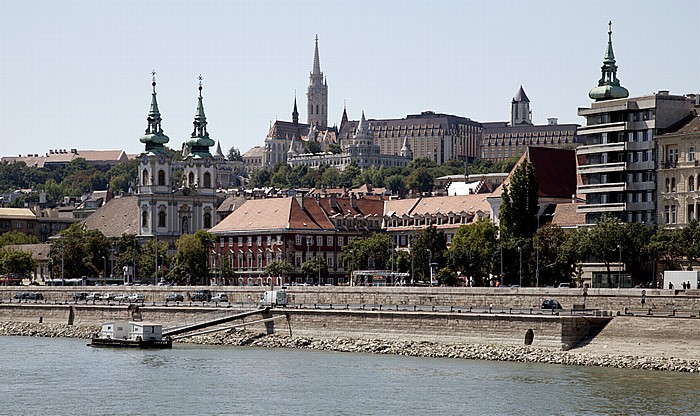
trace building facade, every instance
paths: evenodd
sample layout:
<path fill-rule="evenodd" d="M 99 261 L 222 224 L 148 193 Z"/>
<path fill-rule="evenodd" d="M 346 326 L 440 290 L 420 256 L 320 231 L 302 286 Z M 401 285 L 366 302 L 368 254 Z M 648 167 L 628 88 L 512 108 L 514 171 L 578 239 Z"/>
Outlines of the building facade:
<path fill-rule="evenodd" d="M 700 193 L 698 189 L 698 181 L 700 173 L 700 154 L 696 154 L 700 149 L 700 116 L 692 115 L 657 137 L 659 159 L 658 172 L 658 185 L 657 194 L 658 206 L 657 223 L 665 227 L 682 227 L 694 220 L 698 220 L 698 209 L 700 209 Z"/>
<path fill-rule="evenodd" d="M 235 285 L 304 284 L 347 284 L 347 272 L 340 260 L 341 249 L 357 237 L 364 237 L 381 230 L 383 199 L 376 197 L 357 198 L 353 195 L 342 197 L 331 194 L 326 197 L 295 197 L 248 200 L 210 230 L 218 239 L 210 260 L 210 264 L 214 281 L 221 276 L 216 273 L 222 270 L 222 263 L 232 270 L 234 277 L 228 282 Z M 307 276 L 302 271 L 302 265 L 317 256 L 322 257 L 328 266 L 328 274 L 321 276 Z M 264 269 L 272 260 L 286 260 L 295 267 L 289 276 L 266 276 Z"/>
<path fill-rule="evenodd" d="M 194 121 L 194 128 L 191 138 L 186 141 L 187 155 L 181 163 L 175 163 L 166 153 L 164 145 L 169 142 L 169 138 L 163 132 L 161 125 L 161 117 L 157 103 L 154 78 L 151 104 L 146 132 L 139 140 L 145 145 L 145 152 L 138 157 L 139 174 L 138 178 L 139 236 L 152 237 L 168 241 L 172 247 L 179 236 L 192 233 L 201 229 L 208 230 L 216 224 L 215 161 L 208 149 L 215 144 L 207 132 L 207 123 L 203 105 L 201 78 L 200 79 L 198 103 Z M 175 179 L 177 170 L 181 172 L 181 178 L 179 182 Z"/>
<path fill-rule="evenodd" d="M 550 118 L 547 125 L 533 125 L 532 120 L 532 115 L 530 107 L 530 101 L 521 85 L 511 103 L 511 122 L 490 122 L 482 123 L 483 129 L 483 135 L 480 158 L 491 161 L 500 161 L 520 157 L 525 151 L 528 146 L 535 146 L 553 148 L 574 148 L 577 144 L 577 124 L 558 124 L 557 118 Z"/>
<path fill-rule="evenodd" d="M 653 224 L 657 222 L 657 165 L 656 134 L 687 117 L 695 110 L 693 100 L 683 96 L 670 95 L 666 90 L 651 95 L 629 98 L 627 90 L 620 86 L 613 52 L 610 29 L 608 33 L 608 43 L 602 68 L 602 75 L 597 86 L 589 92 L 589 97 L 594 100 L 590 108 L 579 108 L 578 114 L 586 118 L 586 125 L 578 130 L 578 139 L 582 145 L 577 148 L 578 170 L 581 181 L 576 192 L 585 195 L 585 203 L 578 207 L 578 213 L 585 214 L 586 224 L 592 224 L 603 215 L 613 215 L 625 222 Z"/>
<path fill-rule="evenodd" d="M 427 158 L 439 164 L 443 164 L 452 159 L 463 160 L 468 157 L 472 158 L 479 157 L 482 131 L 482 125 L 468 118 L 453 115 L 441 114 L 428 111 L 415 115 L 410 115 L 402 119 L 390 119 L 368 120 L 368 127 L 373 133 L 374 143 L 379 146 L 379 153 L 386 155 L 399 155 L 406 144 L 412 150 L 414 159 Z M 360 121 L 348 121 L 341 124 L 338 141 L 343 148 L 353 141 Z"/>
<path fill-rule="evenodd" d="M 363 111 L 361 120 L 353 136 L 352 141 L 344 145 L 341 153 L 324 152 L 315 154 L 299 154 L 295 147 L 295 142 L 293 141 L 287 156 L 287 163 L 291 166 L 305 165 L 316 169 L 322 165 L 327 165 L 341 171 L 354 162 L 362 170 L 368 169 L 373 166 L 377 168 L 406 167 L 413 159 L 413 153 L 405 138 L 399 155 L 385 155 L 380 152 L 380 147 L 375 144 L 373 131 L 370 129 Z M 312 125 L 311 131 L 315 130 Z"/>

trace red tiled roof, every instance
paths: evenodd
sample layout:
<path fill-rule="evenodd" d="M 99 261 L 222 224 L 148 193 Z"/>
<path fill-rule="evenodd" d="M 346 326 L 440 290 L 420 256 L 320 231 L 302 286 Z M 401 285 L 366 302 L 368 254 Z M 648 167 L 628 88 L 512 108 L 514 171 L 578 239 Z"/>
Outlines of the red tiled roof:
<path fill-rule="evenodd" d="M 585 224 L 585 214 L 581 214 L 577 213 L 577 207 L 584 204 L 572 203 L 570 204 L 557 204 L 552 219 L 552 224 L 561 227 L 573 227 L 578 225 Z"/>

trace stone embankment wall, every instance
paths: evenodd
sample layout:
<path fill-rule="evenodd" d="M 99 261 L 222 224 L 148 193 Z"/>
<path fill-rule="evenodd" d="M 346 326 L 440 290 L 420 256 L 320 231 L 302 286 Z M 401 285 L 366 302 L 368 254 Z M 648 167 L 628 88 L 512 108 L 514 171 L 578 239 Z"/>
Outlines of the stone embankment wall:
<path fill-rule="evenodd" d="M 566 350 L 595 333 L 611 319 L 603 317 L 561 316 L 553 315 L 518 315 L 435 312 L 348 310 L 333 310 L 280 308 L 272 310 L 272 316 L 285 317 L 274 321 L 275 331 L 297 335 L 322 338 L 348 337 L 363 339 L 420 340 L 448 343 L 460 342 L 490 344 L 523 345 L 527 343 L 536 346 Z M 0 307 L 0 321 L 11 322 L 37 322 L 82 325 L 99 325 L 103 322 L 114 320 L 139 320 L 162 323 L 166 327 L 206 321 L 240 312 L 233 308 L 213 307 L 142 306 L 88 305 L 63 304 L 59 305 L 3 303 Z M 264 323 L 252 323 L 245 326 L 262 331 L 266 328 Z M 258 316 L 246 318 L 247 322 L 259 320 Z"/>
<path fill-rule="evenodd" d="M 566 310 L 584 303 L 583 289 L 533 288 L 498 288 L 478 287 L 474 288 L 420 287 L 393 287 L 291 286 L 287 288 L 291 302 L 309 304 L 419 305 L 452 306 L 460 307 L 539 308 L 543 299 L 557 299 Z M 71 301 L 75 292 L 143 293 L 147 303 L 163 302 L 165 295 L 172 293 L 182 293 L 188 300 L 188 295 L 199 289 L 206 289 L 219 293 L 226 293 L 232 303 L 255 305 L 266 287 L 236 287 L 232 286 L 216 287 L 193 287 L 177 286 L 173 287 L 117 286 L 101 287 L 0 287 L 0 300 L 9 301 L 17 292 L 30 291 L 41 291 L 47 303 Z M 700 290 L 645 289 L 645 302 L 642 306 L 642 289 L 588 289 L 585 304 L 586 308 L 606 311 L 621 312 L 628 308 L 648 308 L 660 310 L 678 309 L 700 311 Z"/>

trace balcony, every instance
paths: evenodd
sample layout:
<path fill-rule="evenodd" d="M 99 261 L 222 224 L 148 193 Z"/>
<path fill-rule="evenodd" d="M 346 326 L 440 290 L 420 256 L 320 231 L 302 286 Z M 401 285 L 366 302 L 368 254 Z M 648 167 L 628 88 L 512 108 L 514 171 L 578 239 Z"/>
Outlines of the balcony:
<path fill-rule="evenodd" d="M 602 204 L 591 204 L 579 205 L 577 208 L 577 213 L 582 214 L 590 213 L 609 212 L 619 212 L 626 211 L 626 203 L 604 203 Z"/>
<path fill-rule="evenodd" d="M 577 174 L 584 175 L 601 173 L 622 172 L 628 169 L 626 167 L 626 162 L 616 162 L 614 163 L 610 163 L 587 165 L 580 165 L 577 170 Z"/>
<path fill-rule="evenodd" d="M 623 182 L 619 182 L 615 183 L 593 184 L 581 185 L 577 186 L 577 192 L 582 194 L 599 193 L 618 192 L 622 192 L 626 190 L 626 184 Z"/>
<path fill-rule="evenodd" d="M 576 131 L 579 136 L 604 133 L 617 132 L 624 131 L 626 126 L 626 122 L 615 122 L 613 123 L 605 123 L 585 126 L 581 127 Z"/>
<path fill-rule="evenodd" d="M 584 155 L 601 153 L 616 152 L 625 151 L 625 142 L 612 142 L 614 143 L 609 143 L 590 145 L 586 145 L 577 147 L 576 150 L 577 155 Z"/>

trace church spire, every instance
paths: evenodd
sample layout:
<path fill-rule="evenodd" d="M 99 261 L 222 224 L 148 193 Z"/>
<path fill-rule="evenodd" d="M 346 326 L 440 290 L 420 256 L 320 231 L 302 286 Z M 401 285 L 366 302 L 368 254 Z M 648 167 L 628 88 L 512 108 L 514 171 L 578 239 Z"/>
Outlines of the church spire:
<path fill-rule="evenodd" d="M 597 101 L 620 98 L 625 98 L 629 96 L 628 90 L 621 86 L 617 74 L 617 67 L 614 55 L 611 37 L 612 31 L 612 24 L 609 20 L 608 41 L 601 70 L 601 77 L 598 82 L 598 86 L 592 89 L 589 93 L 589 97 Z"/>
<path fill-rule="evenodd" d="M 314 75 L 322 75 L 320 68 L 320 63 L 318 45 L 318 35 L 316 35 L 315 40 L 315 46 L 314 57 L 312 73 Z"/>
<path fill-rule="evenodd" d="M 140 141 L 145 144 L 145 152 L 161 152 L 164 148 L 164 144 L 169 142 L 169 138 L 163 133 L 161 125 L 162 120 L 159 110 L 156 95 L 156 82 L 155 78 L 156 72 L 152 70 L 152 96 L 150 108 L 147 120 L 148 124 L 144 135 L 141 136 Z"/>
<path fill-rule="evenodd" d="M 299 120 L 299 114 L 297 109 L 297 105 L 296 94 L 295 92 L 294 102 L 294 106 L 292 114 L 292 120 L 294 125 L 298 124 Z"/>
<path fill-rule="evenodd" d="M 194 129 L 190 138 L 187 142 L 187 144 L 190 149 L 190 154 L 194 156 L 207 157 L 212 157 L 209 148 L 215 144 L 213 140 L 211 140 L 207 131 L 207 123 L 204 111 L 202 92 L 202 82 L 203 78 L 199 74 L 199 92 L 197 109 L 194 119 Z"/>

